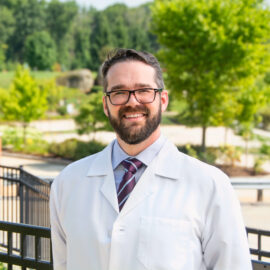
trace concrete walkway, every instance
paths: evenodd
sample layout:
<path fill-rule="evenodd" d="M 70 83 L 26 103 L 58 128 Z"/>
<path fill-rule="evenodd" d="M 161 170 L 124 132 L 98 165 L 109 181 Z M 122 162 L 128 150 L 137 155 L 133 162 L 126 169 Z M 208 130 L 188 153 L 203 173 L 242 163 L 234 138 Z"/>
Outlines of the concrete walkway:
<path fill-rule="evenodd" d="M 69 162 L 64 161 L 56 159 L 37 158 L 30 156 L 24 155 L 20 155 L 7 153 L 3 153 L 1 157 L 0 158 L 0 164 L 4 166 L 18 167 L 21 166 L 28 172 L 34 175 L 38 176 L 42 178 L 53 178 L 59 174 L 59 173 Z"/>

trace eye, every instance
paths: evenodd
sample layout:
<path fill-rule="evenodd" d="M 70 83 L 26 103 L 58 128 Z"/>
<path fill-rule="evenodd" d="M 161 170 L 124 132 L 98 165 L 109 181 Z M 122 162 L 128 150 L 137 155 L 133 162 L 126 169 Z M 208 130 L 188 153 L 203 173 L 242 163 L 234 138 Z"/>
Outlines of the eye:
<path fill-rule="evenodd" d="M 112 93 L 114 96 L 126 95 L 126 91 L 116 91 Z"/>
<path fill-rule="evenodd" d="M 149 93 L 153 90 L 150 88 L 145 88 L 143 89 L 138 89 L 137 91 L 142 94 Z"/>

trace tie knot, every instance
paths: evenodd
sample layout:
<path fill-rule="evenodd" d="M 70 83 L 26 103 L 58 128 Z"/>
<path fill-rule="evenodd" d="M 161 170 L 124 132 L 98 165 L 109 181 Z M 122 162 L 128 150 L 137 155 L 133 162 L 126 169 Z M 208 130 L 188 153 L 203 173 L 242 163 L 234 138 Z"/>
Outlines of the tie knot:
<path fill-rule="evenodd" d="M 137 159 L 135 158 L 129 158 L 124 160 L 120 163 L 124 166 L 125 169 L 133 174 L 135 174 L 140 167 L 141 167 L 143 163 Z"/>

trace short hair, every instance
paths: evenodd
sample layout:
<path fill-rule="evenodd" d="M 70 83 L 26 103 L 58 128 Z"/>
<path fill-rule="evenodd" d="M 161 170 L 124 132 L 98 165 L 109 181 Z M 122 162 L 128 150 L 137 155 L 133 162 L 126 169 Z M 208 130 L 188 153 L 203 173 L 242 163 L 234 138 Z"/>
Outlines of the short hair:
<path fill-rule="evenodd" d="M 120 48 L 122 49 L 116 49 L 108 53 L 107 58 L 102 65 L 101 70 L 103 79 L 103 83 L 104 91 L 105 93 L 107 90 L 108 84 L 107 79 L 106 77 L 109 70 L 113 65 L 120 62 L 131 61 L 139 61 L 144 63 L 154 68 L 155 72 L 155 80 L 158 87 L 163 89 L 164 87 L 164 83 L 162 73 L 162 71 L 159 63 L 155 56 L 147 52 L 139 51 L 137 51 L 133 49 L 126 49 Z"/>

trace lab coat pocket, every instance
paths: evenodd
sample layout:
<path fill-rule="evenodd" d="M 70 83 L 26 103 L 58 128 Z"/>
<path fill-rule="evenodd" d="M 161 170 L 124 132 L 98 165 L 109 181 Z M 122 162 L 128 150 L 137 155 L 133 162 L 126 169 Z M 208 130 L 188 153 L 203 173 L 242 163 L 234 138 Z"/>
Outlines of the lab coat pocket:
<path fill-rule="evenodd" d="M 188 261 L 190 257 L 190 246 L 192 230 L 192 226 L 190 222 L 184 220 L 159 218 L 143 217 L 141 219 L 139 235 L 138 260 L 143 264 L 146 269 L 157 270 L 171 270 L 186 269 L 185 266 L 188 266 Z"/>

